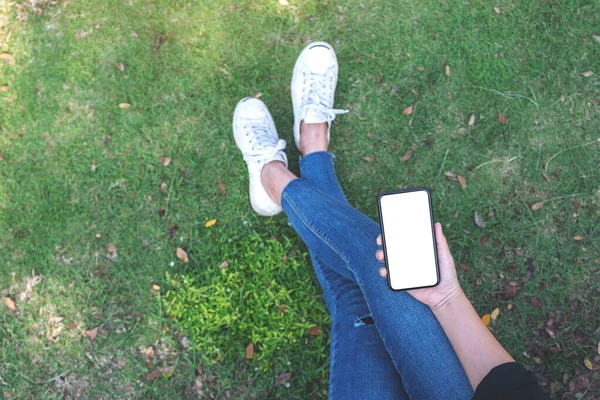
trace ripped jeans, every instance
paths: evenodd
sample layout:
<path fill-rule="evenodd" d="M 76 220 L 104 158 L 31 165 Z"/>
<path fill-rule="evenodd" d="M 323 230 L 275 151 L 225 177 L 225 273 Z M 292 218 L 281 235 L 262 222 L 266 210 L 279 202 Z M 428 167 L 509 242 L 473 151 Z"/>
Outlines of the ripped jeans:
<path fill-rule="evenodd" d="M 331 315 L 330 379 L 329 398 L 334 399 L 461 399 L 471 399 L 473 391 L 462 367 L 450 343 L 429 307 L 419 302 L 405 292 L 393 292 L 388 288 L 386 280 L 379 276 L 378 269 L 381 265 L 375 258 L 376 238 L 380 232 L 378 224 L 348 204 L 337 180 L 333 166 L 333 156 L 326 152 L 315 152 L 301 159 L 300 165 L 302 178 L 291 181 L 282 192 L 282 206 L 293 227 L 307 245 L 315 271 L 323 291 L 326 303 Z"/>

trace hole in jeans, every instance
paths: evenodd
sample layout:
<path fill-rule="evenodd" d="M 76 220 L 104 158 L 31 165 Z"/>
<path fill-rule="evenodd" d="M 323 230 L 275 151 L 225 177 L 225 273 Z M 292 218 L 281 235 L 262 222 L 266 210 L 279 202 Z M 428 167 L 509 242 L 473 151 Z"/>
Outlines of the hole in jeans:
<path fill-rule="evenodd" d="M 358 327 L 366 325 L 370 325 L 374 324 L 374 320 L 370 314 L 368 314 L 361 317 L 359 317 L 357 316 L 355 321 L 354 323 L 354 327 Z"/>

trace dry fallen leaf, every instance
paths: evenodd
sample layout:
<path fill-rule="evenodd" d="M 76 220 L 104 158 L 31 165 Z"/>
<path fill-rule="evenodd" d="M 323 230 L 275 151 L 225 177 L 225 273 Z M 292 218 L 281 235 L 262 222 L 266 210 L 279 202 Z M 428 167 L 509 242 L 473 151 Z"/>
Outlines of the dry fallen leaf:
<path fill-rule="evenodd" d="M 155 284 L 153 286 L 152 284 L 152 288 L 154 291 L 158 291 L 160 290 L 160 286 Z"/>
<path fill-rule="evenodd" d="M 252 359 L 253 357 L 254 352 L 254 348 L 253 343 L 249 343 L 251 344 L 248 344 L 245 350 L 246 359 Z"/>
<path fill-rule="evenodd" d="M 155 353 L 154 348 L 151 346 L 150 346 L 142 350 L 145 358 L 148 359 L 148 360 L 153 358 Z"/>
<path fill-rule="evenodd" d="M 276 377 L 275 383 L 275 387 L 278 387 L 286 383 L 290 380 L 291 376 L 291 373 L 288 372 L 280 375 Z"/>
<path fill-rule="evenodd" d="M 162 184 L 161 182 L 161 190 L 164 192 L 166 192 L 168 188 L 168 185 L 167 184 L 163 182 Z"/>
<path fill-rule="evenodd" d="M 312 336 L 317 336 L 321 334 L 321 331 L 319 327 L 315 326 L 314 326 L 309 329 L 309 334 Z"/>
<path fill-rule="evenodd" d="M 487 236 L 485 235 L 483 235 L 480 240 L 480 244 L 481 242 L 482 246 L 485 246 L 487 244 L 488 240 Z"/>
<path fill-rule="evenodd" d="M 124 72 L 125 68 L 124 64 L 123 63 L 119 63 L 115 65 L 117 68 L 118 69 L 122 72 Z"/>
<path fill-rule="evenodd" d="M 161 375 L 162 374 L 162 370 L 161 368 L 157 368 L 157 369 L 147 374 L 146 377 L 147 380 L 152 380 Z"/>
<path fill-rule="evenodd" d="M 445 68 L 445 73 L 447 77 L 450 77 L 451 75 L 451 71 L 449 65 L 446 65 Z"/>
<path fill-rule="evenodd" d="M 551 183 L 551 180 L 549 176 L 544 172 L 542 172 L 542 174 L 545 180 L 549 183 Z"/>
<path fill-rule="evenodd" d="M 402 115 L 407 116 L 407 115 L 411 115 L 413 112 L 413 107 L 412 105 L 403 110 Z"/>
<path fill-rule="evenodd" d="M 7 53 L 1 53 L 0 55 L 0 59 L 4 60 L 6 62 L 11 65 L 15 65 L 15 61 L 12 55 Z"/>
<path fill-rule="evenodd" d="M 448 171 L 443 174 L 445 175 L 447 179 L 454 181 L 456 181 L 458 180 L 457 176 L 453 173 L 449 171 Z"/>
<path fill-rule="evenodd" d="M 488 326 L 490 322 L 491 316 L 490 314 L 484 314 L 481 319 L 485 326 Z"/>
<path fill-rule="evenodd" d="M 7 308 L 8 308 L 11 310 L 15 310 L 16 308 L 14 301 L 9 297 L 5 297 L 4 296 L 3 301 Z"/>
<path fill-rule="evenodd" d="M 573 239 L 577 241 L 581 241 L 585 239 L 585 237 L 583 236 L 578 235 L 573 238 Z"/>
<path fill-rule="evenodd" d="M 420 67 L 419 65 L 418 70 L 422 72 L 423 71 L 425 70 L 425 67 L 421 66 Z"/>
<path fill-rule="evenodd" d="M 499 315 L 500 311 L 500 309 L 499 308 L 495 308 L 492 312 L 491 314 L 491 318 L 492 322 L 495 322 Z"/>
<path fill-rule="evenodd" d="M 218 219 L 212 219 L 210 220 L 205 223 L 205 227 L 210 227 L 216 224 L 217 220 Z"/>
<path fill-rule="evenodd" d="M 117 250 L 116 246 L 112 244 L 109 244 L 107 247 L 107 251 L 110 253 L 115 253 Z"/>
<path fill-rule="evenodd" d="M 283 304 L 279 307 L 278 312 L 278 314 L 282 314 L 286 309 L 288 307 L 284 304 Z M 599 352 L 600 350 L 600 342 L 599 344 Z"/>
<path fill-rule="evenodd" d="M 486 223 L 480 215 L 476 212 L 474 214 L 474 220 L 477 226 L 483 229 L 484 228 L 486 227 Z"/>
<path fill-rule="evenodd" d="M 502 298 L 505 300 L 509 300 L 515 297 L 516 297 L 517 293 L 520 288 L 516 282 L 512 281 L 504 285 L 503 289 Z"/>
<path fill-rule="evenodd" d="M 156 39 L 155 43 L 153 47 L 153 51 L 156 52 L 162 43 L 167 39 L 165 35 L 159 34 Z"/>
<path fill-rule="evenodd" d="M 498 119 L 501 123 L 505 125 L 508 124 L 508 119 L 507 121 L 506 117 L 503 115 L 504 114 L 499 112 L 498 115 Z"/>
<path fill-rule="evenodd" d="M 470 118 L 468 122 L 468 126 L 473 126 L 475 122 L 475 114 L 473 113 Z"/>
<path fill-rule="evenodd" d="M 459 268 L 467 272 L 468 272 L 472 269 L 471 266 L 468 265 L 462 262 L 460 262 L 458 266 L 459 266 Z"/>
<path fill-rule="evenodd" d="M 543 302 L 536 298 L 530 298 L 530 304 L 535 308 L 541 308 Z"/>
<path fill-rule="evenodd" d="M 218 186 L 220 191 L 224 193 L 226 192 L 226 188 L 224 183 L 220 182 L 218 182 Z"/>
<path fill-rule="evenodd" d="M 368 163 L 373 162 L 373 158 L 369 156 L 361 156 L 360 158 L 365 161 L 370 162 Z"/>
<path fill-rule="evenodd" d="M 413 155 L 413 150 L 408 150 L 401 158 L 402 161 L 405 162 L 409 162 Z"/>
<path fill-rule="evenodd" d="M 461 176 L 457 176 L 457 177 L 459 184 L 463 189 L 466 188 L 467 184 L 466 180 L 465 178 Z"/>
<path fill-rule="evenodd" d="M 541 209 L 543 207 L 543 203 L 541 202 L 540 202 L 533 204 L 531 207 L 531 209 L 535 211 Z"/>
<path fill-rule="evenodd" d="M 597 350 L 598 355 L 600 355 L 600 341 L 599 343 L 598 341 Z"/>
<path fill-rule="evenodd" d="M 9 86 L 4 86 L 0 87 L 0 92 L 7 92 L 9 90 Z"/>
<path fill-rule="evenodd" d="M 586 77 L 590 77 L 594 75 L 595 74 L 591 71 L 585 71 L 587 72 L 583 72 L 582 75 L 582 76 Z"/>
<path fill-rule="evenodd" d="M 224 261 L 219 265 L 219 269 L 226 269 L 230 266 L 229 265 L 228 261 Z"/>
<path fill-rule="evenodd" d="M 128 103 L 120 103 L 119 106 L 120 108 L 125 109 L 131 108 L 129 107 L 132 106 Z"/>
<path fill-rule="evenodd" d="M 588 359 L 586 359 L 588 358 L 584 359 L 584 363 L 587 368 L 591 371 L 595 370 L 594 369 L 592 362 Z"/>
<path fill-rule="evenodd" d="M 497 15 L 500 15 L 501 13 L 501 9 L 497 7 L 494 7 L 494 10 Z"/>
<path fill-rule="evenodd" d="M 71 321 L 68 323 L 68 327 L 71 329 L 75 329 L 77 328 L 77 324 L 75 322 Z"/>
<path fill-rule="evenodd" d="M 260 99 L 258 98 L 262 97 L 262 92 L 255 92 L 252 96 L 253 98 Z"/>
<path fill-rule="evenodd" d="M 94 340 L 97 336 L 98 330 L 98 328 L 93 328 L 95 329 L 88 330 L 84 333 L 87 335 L 90 340 Z"/>
<path fill-rule="evenodd" d="M 169 157 L 164 156 L 159 159 L 161 159 L 161 163 L 165 166 L 168 166 L 170 164 L 171 160 Z"/>
<path fill-rule="evenodd" d="M 593 39 L 598 43 L 600 43 L 600 36 L 596 35 L 593 35 Z"/>
<path fill-rule="evenodd" d="M 182 260 L 184 263 L 188 263 L 189 261 L 188 255 L 187 254 L 183 249 L 178 247 L 176 251 L 176 255 L 178 259 Z"/>

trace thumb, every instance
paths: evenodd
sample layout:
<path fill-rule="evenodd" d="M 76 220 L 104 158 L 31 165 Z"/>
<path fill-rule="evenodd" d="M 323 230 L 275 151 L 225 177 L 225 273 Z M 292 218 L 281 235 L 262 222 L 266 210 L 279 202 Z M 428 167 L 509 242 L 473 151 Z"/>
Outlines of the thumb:
<path fill-rule="evenodd" d="M 439 262 L 443 265 L 450 263 L 453 263 L 453 259 L 449 249 L 448 243 L 442 229 L 442 225 L 439 222 L 435 224 L 435 234 L 436 238 L 437 250 Z"/>

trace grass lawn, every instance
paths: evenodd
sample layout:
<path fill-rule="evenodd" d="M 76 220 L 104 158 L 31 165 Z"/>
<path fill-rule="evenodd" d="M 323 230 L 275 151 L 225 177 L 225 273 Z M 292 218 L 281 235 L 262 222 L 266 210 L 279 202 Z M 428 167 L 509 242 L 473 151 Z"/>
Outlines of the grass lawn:
<path fill-rule="evenodd" d="M 252 213 L 247 196 L 247 171 L 232 138 L 231 117 L 237 100 L 259 91 L 272 113 L 281 136 L 288 141 L 292 169 L 298 172 L 289 84 L 296 56 L 308 41 L 327 40 L 335 46 L 341 69 L 335 106 L 352 110 L 333 124 L 331 151 L 336 154 L 338 175 L 351 203 L 375 219 L 379 191 L 422 185 L 432 188 L 435 217 L 444 224 L 462 284 L 480 315 L 500 311 L 489 327 L 514 357 L 537 374 L 554 398 L 600 398 L 600 285 L 600 5 L 597 0 L 400 1 L 233 0 L 221 1 L 162 0 L 0 1 L 0 211 L 0 398 L 325 398 L 327 393 L 329 321 L 305 248 L 282 215 L 267 220 Z M 176 256 L 177 247 L 187 251 L 188 263 Z M 467 186 L 448 178 L 448 172 L 464 178 Z M 475 225 L 474 214 L 482 216 L 486 227 Z M 411 149 L 412 159 L 401 159 Z"/>

